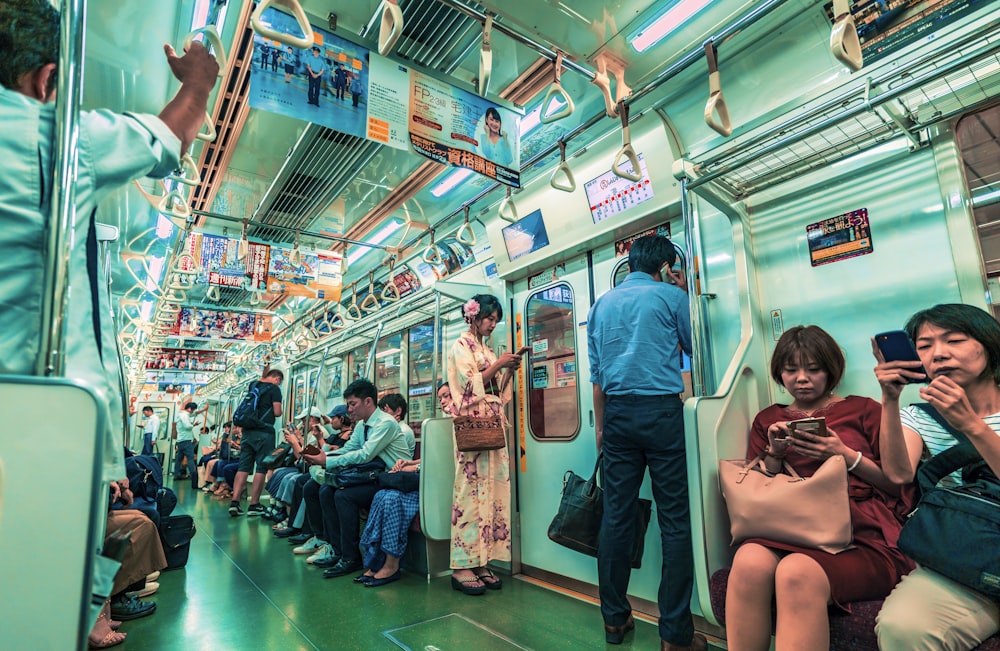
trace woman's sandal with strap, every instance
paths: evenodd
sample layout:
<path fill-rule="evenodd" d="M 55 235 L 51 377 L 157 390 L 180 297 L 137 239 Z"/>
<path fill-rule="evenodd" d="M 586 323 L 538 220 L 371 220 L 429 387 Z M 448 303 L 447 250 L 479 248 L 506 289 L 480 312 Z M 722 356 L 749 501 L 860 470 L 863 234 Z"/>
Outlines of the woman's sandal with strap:
<path fill-rule="evenodd" d="M 485 583 L 478 577 L 470 578 L 465 580 L 461 580 L 452 575 L 451 580 L 452 589 L 460 591 L 467 595 L 481 595 L 485 593 L 486 589 Z M 479 586 L 469 585 L 478 582 L 483 583 L 485 585 Z"/>
<path fill-rule="evenodd" d="M 480 581 L 484 584 L 486 589 L 493 590 L 500 590 L 502 587 L 502 582 L 500 578 L 488 568 L 482 568 L 481 572 L 477 570 L 476 574 Z"/>

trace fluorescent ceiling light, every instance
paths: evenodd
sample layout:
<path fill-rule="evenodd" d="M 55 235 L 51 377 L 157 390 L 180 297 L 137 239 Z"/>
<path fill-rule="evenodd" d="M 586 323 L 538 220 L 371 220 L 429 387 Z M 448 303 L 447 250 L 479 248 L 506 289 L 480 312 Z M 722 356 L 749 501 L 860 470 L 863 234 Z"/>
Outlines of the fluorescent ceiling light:
<path fill-rule="evenodd" d="M 370 238 L 365 239 L 364 241 L 373 245 L 380 245 L 402 226 L 402 222 L 397 222 L 394 217 L 391 221 L 380 229 Z M 348 267 L 366 254 L 373 250 L 373 247 L 362 247 L 358 246 L 354 251 L 347 256 Z"/>
<path fill-rule="evenodd" d="M 391 348 L 376 354 L 376 359 L 380 359 L 390 355 L 397 354 L 402 350 L 398 347 L 394 347 L 396 348 Z"/>
<path fill-rule="evenodd" d="M 146 289 L 150 291 L 154 292 L 159 290 L 159 282 L 163 275 L 165 259 L 164 257 L 154 257 L 150 258 L 148 267 L 149 275 L 146 280 Z"/>
<path fill-rule="evenodd" d="M 460 168 L 448 175 L 444 180 L 431 190 L 431 194 L 435 197 L 439 198 L 473 175 L 473 171 L 467 168 Z"/>
<path fill-rule="evenodd" d="M 657 43 L 686 22 L 708 4 L 711 0 L 681 0 L 674 4 L 667 10 L 631 36 L 630 43 L 637 52 L 643 52 Z"/>
<path fill-rule="evenodd" d="M 158 218 L 155 232 L 157 237 L 160 239 L 167 239 L 173 234 L 174 226 L 170 219 L 169 219 L 162 214 L 158 214 Z"/>
<path fill-rule="evenodd" d="M 141 303 L 140 310 L 140 315 L 142 322 L 147 323 L 151 320 L 154 304 L 153 300 L 146 300 Z"/>

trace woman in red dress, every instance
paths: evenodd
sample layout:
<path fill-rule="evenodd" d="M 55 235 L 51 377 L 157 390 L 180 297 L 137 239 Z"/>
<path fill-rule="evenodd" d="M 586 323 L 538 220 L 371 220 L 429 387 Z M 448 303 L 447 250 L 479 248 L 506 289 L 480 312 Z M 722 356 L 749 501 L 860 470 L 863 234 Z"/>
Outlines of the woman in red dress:
<path fill-rule="evenodd" d="M 762 539 L 744 540 L 735 555 L 726 593 L 726 626 L 730 651 L 769 649 L 772 627 L 772 604 L 776 605 L 776 649 L 829 650 L 829 604 L 846 609 L 850 601 L 883 599 L 914 564 L 895 547 L 902 524 L 898 514 L 906 513 L 899 487 L 887 479 L 881 468 L 878 439 L 881 411 L 880 404 L 868 398 L 856 396 L 841 397 L 833 393 L 843 375 L 846 359 L 832 336 L 816 326 L 798 326 L 785 332 L 776 345 L 770 368 L 772 378 L 786 389 L 793 399 L 791 405 L 774 404 L 757 414 L 749 435 L 747 458 L 752 459 L 763 453 L 768 472 L 780 472 L 785 460 L 803 477 L 811 476 L 829 456 L 843 455 L 848 469 L 850 504 L 854 547 L 836 554 Z M 788 429 L 788 421 L 812 417 L 824 417 L 828 436 Z"/>

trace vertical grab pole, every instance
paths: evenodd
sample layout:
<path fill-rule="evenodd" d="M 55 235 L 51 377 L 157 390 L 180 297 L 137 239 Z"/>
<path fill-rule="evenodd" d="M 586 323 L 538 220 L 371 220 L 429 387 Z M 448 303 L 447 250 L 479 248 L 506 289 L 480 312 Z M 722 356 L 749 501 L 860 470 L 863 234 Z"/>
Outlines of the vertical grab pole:
<path fill-rule="evenodd" d="M 432 369 L 431 369 L 434 411 L 435 413 L 440 409 L 437 398 L 438 374 L 438 354 L 440 345 L 441 329 L 441 293 L 435 289 L 435 305 L 434 318 L 432 328 L 433 336 L 432 347 Z"/>
<path fill-rule="evenodd" d="M 687 266 L 685 273 L 687 277 L 691 320 L 692 342 L 692 390 L 695 398 L 707 395 L 706 386 L 708 375 L 708 367 L 705 357 L 706 351 L 700 287 L 697 277 L 697 261 L 699 257 L 700 236 L 696 232 L 697 226 L 689 200 L 688 179 L 685 177 L 680 179 L 681 187 L 681 202 L 682 216 L 687 252 Z"/>
<path fill-rule="evenodd" d="M 60 56 L 58 70 L 55 121 L 55 147 L 53 164 L 51 206 L 46 237 L 46 258 L 40 328 L 41 338 L 35 371 L 37 375 L 62 376 L 65 368 L 64 349 L 64 330 L 68 296 L 68 275 L 71 243 L 75 226 L 75 183 L 79 138 L 79 108 L 82 96 L 82 70 L 83 44 L 86 25 L 86 0 L 63 0 L 61 16 Z"/>

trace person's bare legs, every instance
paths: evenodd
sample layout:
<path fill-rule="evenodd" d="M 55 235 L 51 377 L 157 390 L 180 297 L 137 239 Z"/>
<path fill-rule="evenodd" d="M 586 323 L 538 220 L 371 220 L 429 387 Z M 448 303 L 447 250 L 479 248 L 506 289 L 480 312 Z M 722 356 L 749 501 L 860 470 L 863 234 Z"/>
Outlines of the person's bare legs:
<path fill-rule="evenodd" d="M 247 482 L 248 472 L 242 471 L 238 471 L 235 476 L 233 488 L 233 501 L 240 501 L 242 494 L 246 487 Z"/>
<path fill-rule="evenodd" d="M 831 600 L 831 586 L 823 569 L 815 560 L 803 554 L 792 553 L 779 561 L 775 577 L 775 593 L 777 608 L 776 651 L 791 651 L 801 649 L 808 649 L 816 651 L 828 651 L 830 647 L 830 628 L 828 606 Z"/>
<path fill-rule="evenodd" d="M 746 543 L 737 550 L 729 577 L 726 594 L 726 629 L 729 648 L 733 651 L 765 651 L 771 646 L 771 605 L 775 587 L 775 577 L 780 557 L 770 549 L 754 543 Z"/>
<path fill-rule="evenodd" d="M 266 476 L 265 473 L 258 470 L 255 474 L 252 481 L 249 505 L 255 505 L 259 504 L 261 495 L 263 491 Z M 244 473 L 244 485 L 246 481 L 246 476 Z M 239 473 L 236 477 L 238 482 Z M 234 495 L 238 493 L 234 490 Z"/>

